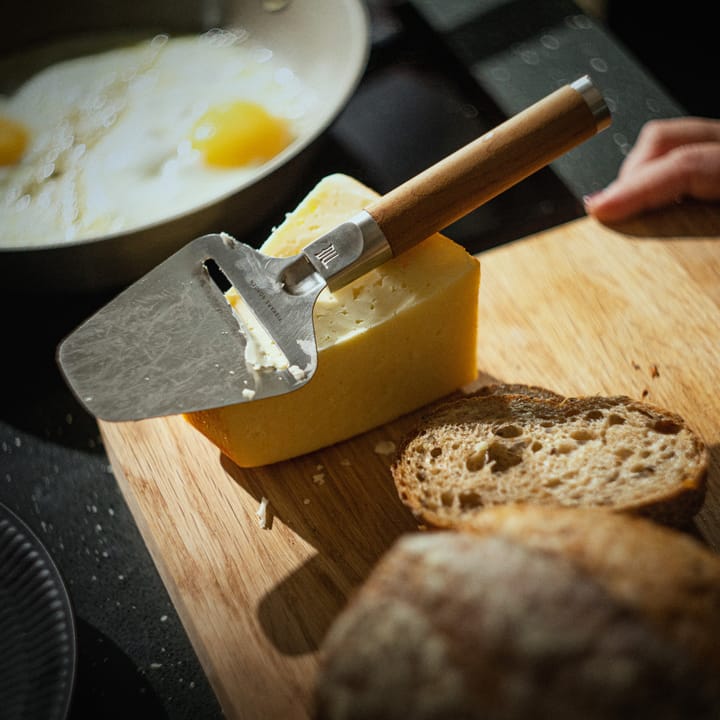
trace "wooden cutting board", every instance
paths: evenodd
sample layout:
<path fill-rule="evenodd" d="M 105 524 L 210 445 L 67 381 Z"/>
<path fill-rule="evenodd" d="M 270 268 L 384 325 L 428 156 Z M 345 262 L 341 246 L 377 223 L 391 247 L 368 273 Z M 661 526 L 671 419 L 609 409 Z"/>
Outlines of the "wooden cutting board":
<path fill-rule="evenodd" d="M 190 637 L 228 718 L 308 718 L 319 647 L 327 628 L 349 596 L 396 537 L 415 528 L 413 519 L 398 500 L 388 471 L 387 442 L 397 443 L 415 418 L 411 416 L 308 456 L 259 469 L 239 469 L 182 419 L 171 418 L 121 424 L 100 423 L 115 474 Z M 626 394 L 664 405 L 684 415 L 711 448 L 710 492 L 697 527 L 716 550 L 720 545 L 720 207 L 680 207 L 611 231 L 587 217 L 481 255 L 479 383 L 494 380 L 540 384 L 566 394 Z M 255 515 L 262 497 L 269 498 L 270 526 L 262 530 Z"/>

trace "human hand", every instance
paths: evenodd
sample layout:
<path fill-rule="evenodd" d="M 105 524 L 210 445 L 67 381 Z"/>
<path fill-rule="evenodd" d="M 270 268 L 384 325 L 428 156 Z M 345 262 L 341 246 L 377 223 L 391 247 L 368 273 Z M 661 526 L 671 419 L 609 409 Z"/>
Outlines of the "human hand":
<path fill-rule="evenodd" d="M 648 121 L 643 127 L 634 146 L 623 162 L 617 178 L 604 189 L 585 198 L 586 212 L 603 222 L 617 222 L 673 203 L 685 198 L 709 201 L 720 201 L 720 120 L 695 117 L 684 117 L 672 119 Z"/>

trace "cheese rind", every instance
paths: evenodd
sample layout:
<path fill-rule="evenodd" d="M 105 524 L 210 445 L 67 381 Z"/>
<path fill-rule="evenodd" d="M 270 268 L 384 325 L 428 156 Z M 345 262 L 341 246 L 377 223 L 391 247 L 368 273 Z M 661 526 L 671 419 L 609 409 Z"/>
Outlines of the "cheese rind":
<path fill-rule="evenodd" d="M 325 289 L 315 305 L 314 318 L 318 347 L 318 366 L 314 377 L 302 388 L 281 396 L 188 414 L 184 417 L 239 466 L 249 467 L 269 464 L 304 454 L 372 429 L 439 398 L 474 380 L 477 374 L 476 345 L 480 264 L 465 249 L 438 233 L 333 294 Z M 324 178 L 274 232 L 261 249 L 271 256 L 295 255 L 304 246 L 369 204 L 378 195 L 349 176 L 337 174 Z"/>

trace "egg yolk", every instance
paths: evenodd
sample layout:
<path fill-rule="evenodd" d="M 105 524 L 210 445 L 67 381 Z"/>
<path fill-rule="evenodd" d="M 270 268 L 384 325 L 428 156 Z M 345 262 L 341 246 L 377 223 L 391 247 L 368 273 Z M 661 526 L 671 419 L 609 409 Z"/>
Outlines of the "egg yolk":
<path fill-rule="evenodd" d="M 21 158 L 26 148 L 29 141 L 29 134 L 25 127 L 19 123 L 6 117 L 0 116 L 0 166 L 16 164 Z"/>
<path fill-rule="evenodd" d="M 223 167 L 235 167 L 268 161 L 289 145 L 293 139 L 287 121 L 272 115 L 260 105 L 244 100 L 211 107 L 196 123 L 192 132 L 191 143 L 193 147 L 201 152 L 208 164 Z"/>

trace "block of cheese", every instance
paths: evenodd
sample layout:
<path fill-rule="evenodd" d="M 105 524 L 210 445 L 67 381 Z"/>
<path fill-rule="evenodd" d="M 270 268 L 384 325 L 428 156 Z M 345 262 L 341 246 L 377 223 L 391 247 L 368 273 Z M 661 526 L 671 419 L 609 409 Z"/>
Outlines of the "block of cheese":
<path fill-rule="evenodd" d="M 437 234 L 334 293 L 324 290 L 315 304 L 314 319 L 318 349 L 318 366 L 314 377 L 300 389 L 281 396 L 188 414 L 184 417 L 241 468 L 264 465 L 302 455 L 372 429 L 439 398 L 474 380 L 477 374 L 476 347 L 480 262 L 447 237 Z M 354 179 L 340 173 L 324 177 L 260 248 L 269 255 L 289 256 L 368 205 L 378 195 Z"/>

